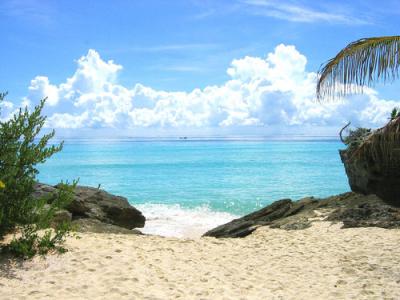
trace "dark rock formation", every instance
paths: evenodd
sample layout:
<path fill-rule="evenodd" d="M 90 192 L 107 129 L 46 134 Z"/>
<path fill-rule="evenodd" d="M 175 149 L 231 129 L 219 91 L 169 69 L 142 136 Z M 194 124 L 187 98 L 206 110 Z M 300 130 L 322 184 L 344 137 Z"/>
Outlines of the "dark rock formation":
<path fill-rule="evenodd" d="M 72 215 L 72 220 L 81 219 L 89 219 L 131 230 L 131 229 L 144 227 L 145 222 L 145 218 L 140 211 L 130 205 L 126 198 L 110 194 L 102 190 L 95 188 L 81 186 L 77 186 L 74 192 L 74 198 L 70 205 L 67 208 L 68 212 Z M 53 186 L 37 183 L 33 195 L 35 197 L 49 197 L 49 201 L 51 201 L 51 197 L 57 190 L 57 186 Z M 97 229 L 101 226 L 96 223 Z M 62 214 L 58 212 L 59 218 L 60 218 Z M 66 217 L 65 212 L 62 216 Z M 94 228 L 95 226 L 90 227 Z"/>
<path fill-rule="evenodd" d="M 275 221 L 284 219 L 295 215 L 302 211 L 307 205 L 312 206 L 317 201 L 312 198 L 306 198 L 294 203 L 291 199 L 285 199 L 279 200 L 262 209 L 238 219 L 236 219 L 226 224 L 217 227 L 205 233 L 204 236 L 221 237 L 242 237 L 250 235 L 258 226 L 273 225 Z M 284 222 L 275 222 L 275 227 L 284 227 L 287 225 L 290 227 L 294 227 L 294 217 Z M 306 224 L 301 227 L 307 226 Z M 288 225 L 289 223 L 293 225 Z"/>
<path fill-rule="evenodd" d="M 111 224 L 129 229 L 140 227 L 144 227 L 145 222 L 145 218 L 140 211 L 130 205 L 126 198 L 118 196 L 115 196 L 104 191 L 96 188 L 77 186 L 74 193 L 75 193 L 74 199 L 70 205 L 66 208 L 75 216 L 80 216 L 86 218 L 96 219 L 102 222 Z"/>
<path fill-rule="evenodd" d="M 125 234 L 143 234 L 138 230 L 132 229 L 130 230 L 125 228 L 102 222 L 96 219 L 84 218 L 80 218 L 82 219 L 77 219 L 73 221 L 72 220 L 72 225 L 75 227 L 77 232 L 83 232 L 102 233 Z"/>
<path fill-rule="evenodd" d="M 390 166 L 375 162 L 370 158 L 362 157 L 356 160 L 351 160 L 349 159 L 347 150 L 341 150 L 340 153 L 341 159 L 344 165 L 349 182 L 352 191 L 366 195 L 371 194 L 375 194 L 391 205 L 400 206 L 400 171 L 399 164 L 394 164 Z"/>
<path fill-rule="evenodd" d="M 65 210 L 60 210 L 56 212 L 55 211 L 54 219 L 53 217 L 52 224 L 50 225 L 55 226 L 64 222 L 67 222 L 72 221 L 72 215 L 69 211 Z"/>
<path fill-rule="evenodd" d="M 342 208 L 338 209 L 329 215 L 327 219 L 329 221 L 343 221 L 343 228 L 360 227 L 370 227 L 393 228 L 400 228 L 400 208 L 387 205 L 372 204 L 368 203 L 365 203 L 353 208 Z"/>
<path fill-rule="evenodd" d="M 220 238 L 231 238 L 244 237 L 250 234 L 256 229 L 261 226 L 268 226 L 288 230 L 295 230 L 304 229 L 310 226 L 312 222 L 324 220 L 343 222 L 343 228 L 356 227 L 367 227 L 400 228 L 400 209 L 386 204 L 378 197 L 374 195 L 364 195 L 351 192 L 322 199 L 318 199 L 311 197 L 302 199 L 295 202 L 289 199 L 279 200 L 260 210 L 217 227 L 205 233 L 204 236 L 208 236 Z"/>
<path fill-rule="evenodd" d="M 205 236 L 222 237 L 243 237 L 248 235 L 254 231 L 259 225 L 268 225 L 272 221 L 281 217 L 291 208 L 292 202 L 290 199 L 284 199 L 275 202 L 272 204 L 260 210 L 220 226 L 205 233 Z"/>

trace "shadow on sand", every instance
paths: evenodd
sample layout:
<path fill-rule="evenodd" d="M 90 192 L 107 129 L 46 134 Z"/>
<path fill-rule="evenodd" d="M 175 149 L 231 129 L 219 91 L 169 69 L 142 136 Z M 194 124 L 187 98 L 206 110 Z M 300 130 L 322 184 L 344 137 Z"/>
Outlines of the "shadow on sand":
<path fill-rule="evenodd" d="M 20 270 L 26 270 L 28 269 L 25 265 L 26 260 L 25 260 L 21 258 L 16 258 L 12 256 L 12 255 L 8 253 L 4 253 L 4 251 L 0 251 L 0 277 L 3 277 L 9 279 L 15 279 L 20 280 L 22 279 L 17 276 L 17 271 Z"/>

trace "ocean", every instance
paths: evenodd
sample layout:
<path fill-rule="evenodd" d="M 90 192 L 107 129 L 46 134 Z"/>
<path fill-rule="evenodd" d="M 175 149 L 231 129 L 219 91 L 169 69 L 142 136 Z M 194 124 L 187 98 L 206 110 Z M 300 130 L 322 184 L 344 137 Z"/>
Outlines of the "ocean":
<path fill-rule="evenodd" d="M 332 140 L 231 140 L 227 139 L 215 140 L 200 139 L 156 140 L 152 139 L 138 140 L 66 140 L 63 151 L 56 154 L 40 167 L 39 180 L 44 183 L 55 184 L 61 181 L 79 179 L 79 184 L 96 187 L 100 184 L 102 189 L 125 197 L 146 216 L 147 222 L 142 232 L 166 236 L 187 237 L 199 236 L 207 230 L 258 209 L 276 200 L 284 198 L 298 199 L 308 196 L 323 197 L 349 191 L 346 175 L 337 150 L 344 147 L 340 142 Z"/>

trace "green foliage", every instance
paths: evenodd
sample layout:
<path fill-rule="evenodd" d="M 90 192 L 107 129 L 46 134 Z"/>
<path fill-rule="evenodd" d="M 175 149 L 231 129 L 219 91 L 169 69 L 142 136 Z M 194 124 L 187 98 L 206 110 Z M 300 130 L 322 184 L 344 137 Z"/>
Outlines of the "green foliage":
<path fill-rule="evenodd" d="M 70 235 L 71 226 L 68 222 L 59 223 L 54 229 L 47 229 L 39 234 L 39 227 L 35 224 L 28 224 L 22 228 L 21 236 L 17 238 L 15 237 L 7 247 L 6 250 L 18 257 L 31 258 L 37 254 L 41 255 L 43 256 L 52 251 L 56 251 L 59 253 L 64 253 L 68 250 L 62 246 L 65 241 L 66 237 Z"/>
<path fill-rule="evenodd" d="M 357 128 L 354 130 L 349 130 L 349 132 L 348 136 L 344 138 L 344 142 L 347 146 L 348 151 L 351 153 L 358 149 L 363 142 L 369 137 L 371 133 L 371 129 L 363 128 Z"/>
<path fill-rule="evenodd" d="M 382 128 L 372 131 L 371 129 L 363 128 L 357 128 L 354 130 L 349 130 L 348 136 L 341 140 L 347 145 L 347 149 L 350 155 L 356 152 L 359 154 L 363 153 L 367 153 L 365 149 L 368 149 L 368 153 L 373 155 L 376 161 L 390 158 L 390 153 L 393 147 L 397 148 L 399 135 L 398 128 L 398 124 L 400 117 L 400 108 L 393 108 L 388 123 Z M 366 148 L 362 151 L 355 151 L 362 148 Z M 365 147 L 367 143 L 369 147 Z"/>
<path fill-rule="evenodd" d="M 2 185 L 0 192 L 0 238 L 11 231 L 20 230 L 21 236 L 13 240 L 8 249 L 19 256 L 31 257 L 37 253 L 43 254 L 52 249 L 57 249 L 69 231 L 67 224 L 61 225 L 55 228 L 54 233 L 50 230 L 45 231 L 43 235 L 39 235 L 39 231 L 49 227 L 56 211 L 68 205 L 72 199 L 73 190 L 76 185 L 76 181 L 71 185 L 61 183 L 55 195 L 51 195 L 52 202 L 49 198 L 36 199 L 32 196 L 38 172 L 37 165 L 43 163 L 54 154 L 62 150 L 63 144 L 55 145 L 49 145 L 50 139 L 54 137 L 54 130 L 47 134 L 40 135 L 46 119 L 41 113 L 47 99 L 43 99 L 31 112 L 27 108 L 19 110 L 10 120 L 0 121 L 0 181 Z M 6 93 L 0 93 L 0 103 L 4 100 Z"/>
<path fill-rule="evenodd" d="M 392 109 L 390 120 L 393 120 L 400 117 L 400 109 L 396 107 L 394 109 L 393 107 L 393 111 Z"/>
<path fill-rule="evenodd" d="M 11 242 L 6 249 L 7 250 L 12 253 L 16 256 L 18 257 L 31 258 L 36 254 L 36 242 L 39 238 L 39 236 L 30 225 L 27 225 L 24 229 L 22 235 L 19 239 L 14 238 Z"/>

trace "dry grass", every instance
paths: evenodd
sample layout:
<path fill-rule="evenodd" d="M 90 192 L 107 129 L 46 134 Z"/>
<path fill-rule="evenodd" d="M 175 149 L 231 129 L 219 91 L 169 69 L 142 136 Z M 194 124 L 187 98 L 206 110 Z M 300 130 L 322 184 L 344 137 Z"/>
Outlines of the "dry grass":
<path fill-rule="evenodd" d="M 362 144 L 351 154 L 350 161 L 358 160 L 371 161 L 381 165 L 385 168 L 390 169 L 394 168 L 400 165 L 400 116 L 388 122 L 384 127 L 376 130 L 364 140 Z"/>

